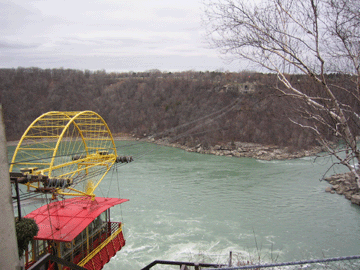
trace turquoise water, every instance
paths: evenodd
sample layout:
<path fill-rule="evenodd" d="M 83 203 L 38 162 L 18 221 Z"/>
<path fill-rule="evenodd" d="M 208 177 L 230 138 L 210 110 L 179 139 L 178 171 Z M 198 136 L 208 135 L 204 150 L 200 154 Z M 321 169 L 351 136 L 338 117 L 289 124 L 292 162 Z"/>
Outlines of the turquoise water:
<path fill-rule="evenodd" d="M 261 161 L 245 158 L 235 158 L 189 153 L 179 149 L 138 142 L 118 142 L 120 154 L 134 156 L 135 162 L 118 166 L 116 171 L 109 173 L 100 186 L 96 196 L 123 197 L 131 201 L 112 209 L 112 219 L 123 221 L 126 246 L 103 269 L 140 269 L 155 260 L 201 260 L 214 263 L 226 263 L 231 250 L 237 259 L 269 262 L 277 260 L 278 262 L 360 254 L 360 209 L 341 196 L 324 192 L 328 183 L 319 180 L 330 165 L 329 160 L 308 158 L 282 161 Z"/>

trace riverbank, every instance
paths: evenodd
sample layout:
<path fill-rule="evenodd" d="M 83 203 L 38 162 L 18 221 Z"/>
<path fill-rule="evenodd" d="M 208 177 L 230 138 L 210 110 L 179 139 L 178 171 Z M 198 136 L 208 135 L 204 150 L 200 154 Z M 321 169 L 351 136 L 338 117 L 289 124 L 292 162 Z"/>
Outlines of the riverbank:
<path fill-rule="evenodd" d="M 129 134 L 121 133 L 113 135 L 114 140 L 123 141 L 146 141 L 148 142 L 182 149 L 188 152 L 194 152 L 202 154 L 210 154 L 219 156 L 240 157 L 244 157 L 253 158 L 261 160 L 279 160 L 292 159 L 316 155 L 317 154 L 322 151 L 321 147 L 316 147 L 306 150 L 293 150 L 288 147 L 281 147 L 273 145 L 265 145 L 253 143 L 239 142 L 232 142 L 214 145 L 215 146 L 207 146 L 200 144 L 194 146 L 184 145 L 177 143 L 173 143 L 167 138 L 156 140 L 151 137 L 139 138 Z M 7 146 L 16 146 L 19 141 L 7 141 Z"/>
<path fill-rule="evenodd" d="M 291 151 L 291 149 L 287 147 L 282 147 L 265 145 L 250 143 L 237 142 L 207 147 L 199 144 L 194 147 L 183 145 L 176 143 L 169 143 L 167 139 L 156 140 L 152 138 L 138 139 L 139 140 L 143 140 L 157 144 L 162 145 L 179 148 L 189 152 L 194 152 L 202 154 L 211 154 L 219 156 L 240 157 L 245 157 L 268 161 L 273 160 L 282 160 L 299 158 L 309 156 L 314 156 L 322 151 L 322 147 L 314 147 L 309 150 L 305 150 Z M 351 173 L 345 173 L 343 174 L 339 174 L 333 175 L 324 179 L 332 185 L 326 188 L 325 191 L 333 194 L 344 195 L 345 198 L 349 200 L 354 204 L 360 205 L 360 191 L 357 185 L 354 175 Z"/>
<path fill-rule="evenodd" d="M 264 145 L 252 143 L 236 142 L 205 147 L 201 144 L 192 147 L 186 145 L 182 145 L 178 143 L 172 143 L 167 139 L 156 140 L 153 138 L 140 138 L 127 134 L 114 134 L 114 140 L 123 141 L 145 141 L 161 145 L 183 149 L 188 152 L 194 152 L 202 154 L 210 154 L 219 156 L 238 157 L 245 157 L 268 161 L 273 160 L 281 160 L 292 159 L 310 156 L 314 156 L 322 151 L 322 147 L 314 147 L 309 150 L 305 150 L 291 151 L 291 149 L 287 147 L 281 147 L 268 145 Z M 344 195 L 345 198 L 349 200 L 354 204 L 360 205 L 360 191 L 358 187 L 353 174 L 351 173 L 345 173 L 343 174 L 339 174 L 333 175 L 324 179 L 332 185 L 325 189 L 325 191 L 333 194 Z M 16 146 L 19 141 L 8 141 L 7 146 Z"/>
<path fill-rule="evenodd" d="M 202 154 L 210 154 L 219 156 L 240 157 L 244 157 L 253 158 L 261 160 L 282 160 L 299 158 L 309 156 L 314 156 L 322 151 L 322 147 L 314 147 L 308 150 L 300 150 L 294 151 L 287 147 L 281 147 L 273 145 L 264 145 L 252 143 L 240 142 L 235 142 L 223 144 L 219 144 L 212 146 L 205 146 L 201 144 L 197 144 L 196 146 L 192 146 L 182 145 L 178 143 L 171 143 L 166 139 L 156 140 L 152 138 L 148 138 L 144 139 L 140 139 L 160 145 L 162 145 L 179 148 L 184 150 L 188 152 L 194 152 Z"/>

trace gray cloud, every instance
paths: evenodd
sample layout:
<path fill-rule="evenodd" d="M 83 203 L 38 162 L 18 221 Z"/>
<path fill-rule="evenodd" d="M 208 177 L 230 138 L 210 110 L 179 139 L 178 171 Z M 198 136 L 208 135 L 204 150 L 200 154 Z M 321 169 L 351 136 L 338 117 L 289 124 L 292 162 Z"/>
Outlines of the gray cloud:
<path fill-rule="evenodd" d="M 39 46 L 38 44 L 30 44 L 16 43 L 12 43 L 0 40 L 0 50 L 3 49 L 14 49 L 12 50 L 21 49 L 26 49 L 35 48 Z"/>
<path fill-rule="evenodd" d="M 0 67 L 35 66 L 43 68 L 60 67 L 82 69 L 131 70 L 138 71 L 156 68 L 163 70 L 211 70 L 221 68 L 227 69 L 234 68 L 221 60 L 215 51 L 205 48 L 201 34 L 199 2 L 187 0 L 181 2 L 169 0 L 147 0 L 125 1 L 104 0 L 100 1 L 68 0 L 57 1 L 37 0 L 15 0 L 0 3 L 0 22 L 2 26 L 0 30 Z"/>

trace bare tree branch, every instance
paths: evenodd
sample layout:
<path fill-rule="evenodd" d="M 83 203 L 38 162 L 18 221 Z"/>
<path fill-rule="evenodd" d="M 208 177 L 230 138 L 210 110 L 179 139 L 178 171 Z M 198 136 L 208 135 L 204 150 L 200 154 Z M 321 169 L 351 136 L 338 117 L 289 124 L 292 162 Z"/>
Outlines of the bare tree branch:
<path fill-rule="evenodd" d="M 359 126 L 360 116 L 359 108 L 360 102 L 360 2 L 348 0 L 269 0 L 256 5 L 244 0 L 207 0 L 206 23 L 208 27 L 208 36 L 213 46 L 234 59 L 245 59 L 270 72 L 276 73 L 281 86 L 275 87 L 280 93 L 299 102 L 299 119 L 289 119 L 295 124 L 316 134 L 318 140 L 329 153 L 355 174 L 360 189 L 359 177 L 352 163 L 360 163 L 360 154 L 357 144 L 356 137 L 360 135 Z M 313 81 L 314 87 L 311 95 L 307 90 L 289 80 L 288 74 L 303 74 Z M 350 85 L 328 84 L 328 72 L 349 74 Z M 346 151 L 340 154 L 326 138 L 329 132 L 344 143 Z M 344 95 L 349 95 L 353 99 L 343 99 Z"/>

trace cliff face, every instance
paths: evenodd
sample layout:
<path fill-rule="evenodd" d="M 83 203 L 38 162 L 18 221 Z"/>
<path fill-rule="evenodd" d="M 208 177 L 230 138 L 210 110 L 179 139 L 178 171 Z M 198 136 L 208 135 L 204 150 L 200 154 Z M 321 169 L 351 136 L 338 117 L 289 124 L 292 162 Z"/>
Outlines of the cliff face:
<path fill-rule="evenodd" d="M 19 68 L 17 69 L 0 69 L 0 100 L 3 107 L 7 140 L 18 140 L 30 123 L 42 113 L 53 110 L 92 110 L 98 113 L 105 119 L 113 133 L 123 133 L 132 134 L 137 137 L 169 138 L 173 142 L 190 147 L 200 144 L 204 151 L 209 150 L 217 144 L 223 144 L 229 142 L 242 142 L 282 146 L 286 146 L 294 150 L 316 146 L 314 134 L 292 123 L 288 119 L 299 120 L 296 100 L 278 95 L 273 86 L 278 83 L 275 75 L 246 72 L 236 73 L 208 72 L 192 72 L 166 73 L 155 70 L 141 73 L 113 73 L 58 69 Z M 290 78 L 313 92 L 314 87 L 306 78 L 298 75 Z M 334 76 L 328 78 L 343 85 L 345 77 Z M 333 134 L 328 134 L 329 139 Z"/>

